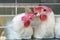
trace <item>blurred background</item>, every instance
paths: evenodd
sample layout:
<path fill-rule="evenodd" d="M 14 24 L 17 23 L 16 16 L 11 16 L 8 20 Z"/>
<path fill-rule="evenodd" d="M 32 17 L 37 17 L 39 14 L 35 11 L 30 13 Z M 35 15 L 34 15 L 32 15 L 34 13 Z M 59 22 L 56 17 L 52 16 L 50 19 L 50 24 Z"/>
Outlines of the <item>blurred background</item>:
<path fill-rule="evenodd" d="M 15 15 L 16 16 L 18 14 L 25 13 L 23 12 L 28 12 L 32 11 L 33 7 L 36 6 L 41 5 L 45 5 L 52 8 L 54 12 L 56 20 L 57 23 L 57 19 L 60 19 L 60 0 L 28 0 L 30 1 L 26 0 L 0 0 L 0 40 L 5 40 L 6 36 L 5 38 L 5 26 L 9 24 Z"/>

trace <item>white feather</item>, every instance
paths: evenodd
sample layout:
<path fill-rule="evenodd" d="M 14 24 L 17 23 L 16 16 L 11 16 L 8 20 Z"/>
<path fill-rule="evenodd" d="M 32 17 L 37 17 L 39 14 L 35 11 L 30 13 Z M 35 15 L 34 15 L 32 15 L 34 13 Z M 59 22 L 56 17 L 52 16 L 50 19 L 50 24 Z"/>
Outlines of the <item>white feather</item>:
<path fill-rule="evenodd" d="M 60 38 L 60 17 L 58 17 L 60 16 L 56 17 L 56 23 L 55 30 L 55 34 L 56 38 Z"/>
<path fill-rule="evenodd" d="M 40 19 L 35 20 L 40 22 L 39 25 L 37 25 L 34 29 L 35 33 L 34 31 L 34 37 L 37 38 L 53 38 L 54 36 L 54 30 L 55 22 L 54 13 L 53 12 L 49 13 L 47 21 L 43 22 L 40 21 Z M 37 21 L 37 23 L 38 23 L 38 22 Z"/>
<path fill-rule="evenodd" d="M 12 21 L 12 26 L 7 26 L 8 32 L 7 30 L 8 36 L 7 34 L 8 39 L 30 39 L 33 33 L 33 30 L 31 26 L 30 26 L 26 28 L 24 28 L 24 24 L 22 20 L 21 21 L 21 17 L 25 15 L 25 13 L 21 13 L 23 14 L 20 14 L 14 17 Z"/>

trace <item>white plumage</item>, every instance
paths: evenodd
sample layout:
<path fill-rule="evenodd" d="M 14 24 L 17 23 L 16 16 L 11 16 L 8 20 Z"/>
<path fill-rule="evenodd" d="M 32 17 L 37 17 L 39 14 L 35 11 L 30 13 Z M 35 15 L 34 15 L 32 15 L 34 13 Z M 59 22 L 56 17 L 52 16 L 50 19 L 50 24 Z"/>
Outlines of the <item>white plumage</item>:
<path fill-rule="evenodd" d="M 55 17 L 54 17 L 54 14 L 53 11 L 50 12 L 46 12 L 48 7 L 45 6 L 40 6 L 41 8 L 40 8 L 40 11 L 38 11 L 39 10 L 38 8 L 40 7 L 35 8 L 38 9 L 38 10 L 36 10 L 37 13 L 40 13 L 40 15 L 38 15 L 38 18 L 34 20 L 36 20 L 36 23 L 39 23 L 39 24 L 36 25 L 34 28 L 34 38 L 54 38 Z M 39 16 L 41 16 L 42 13 L 43 15 L 47 15 L 47 20 L 44 21 L 41 21 L 41 20 Z M 46 11 L 43 10 L 46 9 Z M 44 8 L 42 9 L 42 8 Z M 40 21 L 38 22 L 38 21 Z M 48 9 L 49 10 L 49 9 Z M 39 22 L 40 22 L 40 23 Z"/>
<path fill-rule="evenodd" d="M 36 11 L 34 8 L 34 13 L 38 13 L 36 14 L 32 14 L 35 15 L 34 18 L 35 16 L 34 20 L 31 21 L 29 18 L 30 22 L 32 23 L 28 26 L 30 27 L 25 28 L 24 25 L 24 21 L 21 20 L 21 18 L 26 14 L 24 13 L 20 14 L 14 17 L 12 21 L 12 25 L 11 26 L 7 26 L 8 32 L 7 30 L 7 35 L 8 39 L 31 39 L 32 34 L 34 38 L 53 38 L 54 36 L 54 31 L 55 23 L 55 19 L 53 11 L 50 9 L 48 8 L 50 7 L 42 6 L 38 6 L 40 7 L 36 7 Z M 43 17 L 41 20 L 41 14 L 46 15 L 44 16 L 48 16 L 47 17 L 46 21 Z M 44 9 L 45 9 L 45 10 L 44 11 Z M 32 18 L 33 18 L 33 17 L 32 16 Z"/>
<path fill-rule="evenodd" d="M 31 39 L 32 33 L 33 35 L 33 30 L 31 26 L 29 24 L 29 27 L 25 28 L 24 25 L 24 21 L 21 20 L 21 19 L 25 14 L 26 13 L 21 13 L 23 14 L 20 14 L 14 17 L 12 21 L 12 26 L 7 26 L 8 32 L 7 30 L 7 35 L 8 39 Z"/>
<path fill-rule="evenodd" d="M 56 38 L 60 38 L 60 16 L 58 16 L 57 18 L 56 16 L 56 21 L 55 32 L 55 36 Z"/>

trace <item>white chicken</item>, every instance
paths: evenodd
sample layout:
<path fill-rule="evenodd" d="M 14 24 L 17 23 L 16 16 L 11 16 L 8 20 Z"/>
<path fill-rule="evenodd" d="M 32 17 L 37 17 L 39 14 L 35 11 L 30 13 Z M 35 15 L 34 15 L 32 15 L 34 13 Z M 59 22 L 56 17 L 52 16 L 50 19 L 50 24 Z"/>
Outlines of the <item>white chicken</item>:
<path fill-rule="evenodd" d="M 60 16 L 58 16 L 56 17 L 56 21 L 55 32 L 55 36 L 56 38 L 60 38 Z"/>
<path fill-rule="evenodd" d="M 34 38 L 54 38 L 54 33 L 55 21 L 54 13 L 53 13 L 52 9 L 46 6 L 38 6 L 34 7 L 34 13 L 37 13 L 37 18 L 33 19 L 35 20 L 34 29 Z M 35 24 L 36 24 L 36 25 L 35 26 Z"/>
<path fill-rule="evenodd" d="M 31 37 L 33 34 L 33 30 L 31 26 L 31 20 L 33 20 L 34 16 L 35 15 L 31 12 L 27 12 L 29 13 L 23 13 L 18 15 L 13 18 L 12 22 L 12 26 L 7 26 L 8 31 L 7 34 L 7 38 L 10 39 L 31 39 Z"/>

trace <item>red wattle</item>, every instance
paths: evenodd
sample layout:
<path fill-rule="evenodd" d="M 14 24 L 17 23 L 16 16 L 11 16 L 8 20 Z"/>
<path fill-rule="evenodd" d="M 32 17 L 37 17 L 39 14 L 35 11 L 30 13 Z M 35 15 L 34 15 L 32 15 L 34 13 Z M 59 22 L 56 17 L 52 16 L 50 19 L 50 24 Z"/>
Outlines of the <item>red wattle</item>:
<path fill-rule="evenodd" d="M 47 15 L 41 14 L 40 17 L 41 22 L 42 21 L 46 21 L 47 19 Z"/>
<path fill-rule="evenodd" d="M 30 25 L 30 21 L 29 20 L 24 23 L 24 27 L 28 27 Z"/>

